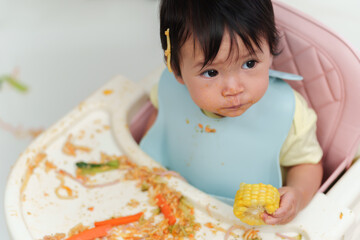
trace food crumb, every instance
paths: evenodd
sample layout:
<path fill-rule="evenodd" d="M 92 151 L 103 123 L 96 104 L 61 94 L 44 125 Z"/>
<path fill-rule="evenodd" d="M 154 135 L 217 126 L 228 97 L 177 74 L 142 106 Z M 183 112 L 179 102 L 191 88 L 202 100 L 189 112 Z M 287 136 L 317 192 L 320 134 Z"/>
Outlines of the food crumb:
<path fill-rule="evenodd" d="M 66 236 L 66 234 L 62 233 L 58 233 L 54 235 L 50 235 L 44 236 L 43 240 L 61 240 L 65 238 Z"/>
<path fill-rule="evenodd" d="M 210 133 L 215 133 L 216 131 L 216 129 L 209 128 L 211 127 L 208 125 L 205 127 L 205 132 Z"/>
<path fill-rule="evenodd" d="M 135 200 L 136 199 L 131 199 L 130 202 L 127 203 L 128 206 L 132 207 L 136 207 L 140 204 L 139 201 Z"/>
<path fill-rule="evenodd" d="M 47 173 L 52 169 L 56 169 L 56 166 L 52 163 L 49 161 L 45 161 L 45 172 Z"/>
<path fill-rule="evenodd" d="M 196 126 L 200 128 L 200 130 L 201 134 L 204 130 L 206 133 L 215 133 L 216 131 L 216 129 L 212 128 L 211 129 L 209 125 L 204 126 L 206 127 L 204 128 L 203 124 L 200 123 Z"/>
<path fill-rule="evenodd" d="M 109 89 L 107 89 L 103 91 L 104 96 L 105 95 L 109 95 L 113 93 L 113 90 Z"/>
<path fill-rule="evenodd" d="M 89 152 L 92 150 L 89 147 L 81 146 L 74 145 L 72 141 L 72 134 L 70 134 L 67 138 L 66 143 L 65 141 L 64 145 L 62 149 L 62 152 L 67 155 L 76 157 L 76 151 L 79 150 L 85 152 Z"/>

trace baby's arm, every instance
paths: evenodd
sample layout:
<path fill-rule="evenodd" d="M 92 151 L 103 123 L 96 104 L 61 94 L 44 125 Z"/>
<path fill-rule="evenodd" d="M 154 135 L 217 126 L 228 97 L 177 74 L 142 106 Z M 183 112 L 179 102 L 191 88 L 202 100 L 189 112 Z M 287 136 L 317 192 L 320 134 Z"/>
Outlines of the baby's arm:
<path fill-rule="evenodd" d="M 321 162 L 317 164 L 302 164 L 293 166 L 288 168 L 287 176 L 286 181 L 286 186 L 279 189 L 281 195 L 280 208 L 272 215 L 264 214 L 263 219 L 266 224 L 284 224 L 290 222 L 297 214 L 301 210 L 309 203 L 314 195 L 317 191 L 321 183 L 323 171 L 322 167 Z"/>
<path fill-rule="evenodd" d="M 309 203 L 321 184 L 322 176 L 323 172 L 320 160 L 322 157 L 322 150 L 316 136 L 316 123 L 317 117 L 314 111 L 308 107 L 306 101 L 299 93 L 295 92 L 295 110 L 293 123 L 288 136 L 282 147 L 280 154 L 280 162 L 281 166 L 286 168 L 287 175 L 285 181 L 285 187 L 279 189 L 281 196 L 280 207 L 272 216 L 264 214 L 264 221 L 269 224 L 284 224 L 290 222 L 297 214 L 301 210 Z"/>

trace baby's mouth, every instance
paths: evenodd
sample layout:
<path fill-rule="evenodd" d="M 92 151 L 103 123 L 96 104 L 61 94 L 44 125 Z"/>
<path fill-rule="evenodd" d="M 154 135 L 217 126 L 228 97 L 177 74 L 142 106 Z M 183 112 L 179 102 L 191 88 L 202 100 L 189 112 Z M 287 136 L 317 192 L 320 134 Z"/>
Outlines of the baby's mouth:
<path fill-rule="evenodd" d="M 236 104 L 238 105 L 233 105 L 228 107 L 224 107 L 224 109 L 233 110 L 241 108 L 244 104 Z"/>

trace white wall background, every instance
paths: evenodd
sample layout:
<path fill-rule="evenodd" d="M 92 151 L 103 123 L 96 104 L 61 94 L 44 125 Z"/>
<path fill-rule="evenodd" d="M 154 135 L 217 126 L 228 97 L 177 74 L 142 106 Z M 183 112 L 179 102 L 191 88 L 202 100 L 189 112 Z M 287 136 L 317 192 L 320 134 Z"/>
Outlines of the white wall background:
<path fill-rule="evenodd" d="M 360 0 L 342 0 L 344 1 L 336 0 L 277 0 L 286 3 L 296 8 L 318 20 L 328 26 L 336 32 L 345 38 L 350 43 L 358 49 L 360 49 L 360 29 L 359 25 L 360 15 Z"/>
<path fill-rule="evenodd" d="M 20 80 L 31 88 L 27 94 L 20 93 L 5 84 L 0 90 L 0 120 L 26 128 L 47 128 L 58 120 L 113 76 L 121 74 L 137 82 L 162 63 L 162 54 L 158 37 L 158 0 L 0 0 L 0 75 L 11 73 L 16 66 L 20 69 Z M 319 20 L 332 28 L 360 50 L 360 29 L 357 25 L 360 21 L 360 0 L 282 0 Z M 12 166 L 19 155 L 32 140 L 28 138 L 18 138 L 9 132 L 0 128 L 0 239 L 4 240 L 9 239 L 4 216 L 3 201 L 6 179 Z"/>

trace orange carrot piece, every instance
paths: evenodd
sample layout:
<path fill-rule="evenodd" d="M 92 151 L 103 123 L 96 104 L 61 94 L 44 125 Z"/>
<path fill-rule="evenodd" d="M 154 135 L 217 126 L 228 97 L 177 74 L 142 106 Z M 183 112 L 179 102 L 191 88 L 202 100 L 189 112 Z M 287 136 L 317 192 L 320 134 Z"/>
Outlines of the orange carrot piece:
<path fill-rule="evenodd" d="M 106 225 L 102 226 L 96 227 L 89 229 L 88 229 L 80 233 L 67 238 L 67 240 L 92 240 L 96 238 L 105 237 L 108 233 L 108 231 L 113 227 L 110 225 Z"/>
<path fill-rule="evenodd" d="M 214 225 L 212 223 L 208 222 L 204 224 L 206 227 L 210 228 L 214 228 Z"/>
<path fill-rule="evenodd" d="M 169 225 L 174 225 L 176 221 L 176 219 L 172 212 L 171 208 L 170 207 L 166 201 L 163 195 L 161 194 L 159 194 L 155 197 L 157 201 L 157 205 L 161 208 L 160 209 L 164 216 L 168 221 Z"/>
<path fill-rule="evenodd" d="M 129 223 L 134 222 L 139 220 L 139 219 L 143 214 L 143 212 L 141 212 L 136 214 L 122 217 L 110 219 L 102 221 L 96 222 L 93 224 L 97 227 L 98 226 L 108 225 L 115 226 Z"/>
<path fill-rule="evenodd" d="M 216 131 L 216 129 L 213 129 L 208 126 L 210 125 L 206 125 L 205 130 L 205 132 L 210 133 L 215 133 Z"/>
<path fill-rule="evenodd" d="M 200 123 L 198 124 L 199 128 L 203 129 L 203 125 Z"/>

